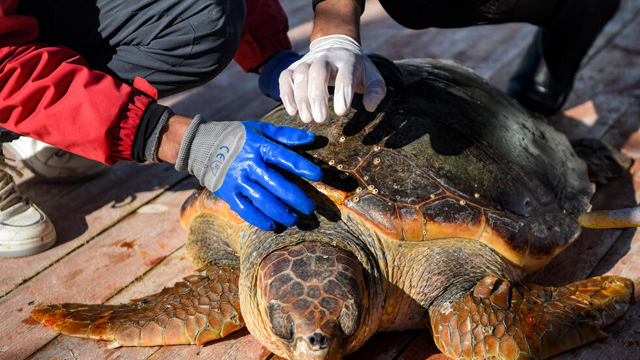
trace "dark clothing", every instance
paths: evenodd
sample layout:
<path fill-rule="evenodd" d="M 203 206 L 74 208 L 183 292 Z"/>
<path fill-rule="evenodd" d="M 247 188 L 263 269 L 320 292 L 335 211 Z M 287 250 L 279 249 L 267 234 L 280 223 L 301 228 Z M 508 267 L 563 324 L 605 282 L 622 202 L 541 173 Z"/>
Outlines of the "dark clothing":
<path fill-rule="evenodd" d="M 431 27 L 442 28 L 453 28 L 484 24 L 494 24 L 510 22 L 527 22 L 535 25 L 546 26 L 553 18 L 559 8 L 566 0 L 379 0 L 386 12 L 398 23 L 408 28 L 415 29 L 423 29 Z"/>
<path fill-rule="evenodd" d="M 583 58 L 602 29 L 617 10 L 620 0 L 379 0 L 382 6 L 395 21 L 406 27 L 414 29 L 422 29 L 431 27 L 450 28 L 487 24 L 495 24 L 511 22 L 526 22 L 540 27 L 530 51 L 537 50 L 545 65 L 546 77 L 553 79 L 554 83 L 562 88 L 570 89 L 577 71 Z M 527 56 L 519 73 L 525 72 L 534 65 L 528 63 L 539 56 Z M 538 81 L 531 79 L 525 79 L 529 81 Z"/>
<path fill-rule="evenodd" d="M 0 126 L 86 157 L 111 164 L 119 160 L 132 160 L 133 142 L 140 124 L 155 121 L 161 113 L 154 104 L 151 111 L 147 111 L 157 98 L 195 87 L 212 79 L 234 58 L 246 72 L 257 66 L 278 52 L 292 47 L 287 36 L 288 24 L 286 16 L 277 0 L 42 0 L 0 0 L 0 100 Z M 1 142 L 13 136 L 0 134 Z"/>
<path fill-rule="evenodd" d="M 232 59 L 238 46 L 245 17 L 245 3 L 239 0 L 238 6 L 231 6 L 232 0 L 221 1 L 201 0 L 196 1 L 182 0 L 88 0 L 21 0 L 16 13 L 35 17 L 39 24 L 38 42 L 54 45 L 61 44 L 81 54 L 91 67 L 130 83 L 137 77 L 144 78 L 157 89 L 160 97 L 178 92 L 188 84 L 192 86 L 204 83 L 219 73 Z"/>
<path fill-rule="evenodd" d="M 495 24 L 511 22 L 525 22 L 540 26 L 516 73 L 510 80 L 506 92 L 530 110 L 546 115 L 553 114 L 560 110 L 572 88 L 575 76 L 585 55 L 604 26 L 614 15 L 618 8 L 620 0 L 379 0 L 382 6 L 395 21 L 410 29 L 423 29 L 431 27 L 444 28 L 453 28 L 487 24 Z"/>

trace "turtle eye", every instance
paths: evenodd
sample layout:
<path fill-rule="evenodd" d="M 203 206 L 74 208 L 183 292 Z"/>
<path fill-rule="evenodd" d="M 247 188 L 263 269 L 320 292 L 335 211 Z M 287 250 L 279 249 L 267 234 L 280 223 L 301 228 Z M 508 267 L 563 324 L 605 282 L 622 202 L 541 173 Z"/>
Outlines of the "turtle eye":
<path fill-rule="evenodd" d="M 274 334 L 283 340 L 289 341 L 292 340 L 293 334 L 293 319 L 290 313 L 283 313 L 283 304 L 279 302 L 275 301 L 271 301 L 268 307 L 268 314 L 272 330 Z"/>

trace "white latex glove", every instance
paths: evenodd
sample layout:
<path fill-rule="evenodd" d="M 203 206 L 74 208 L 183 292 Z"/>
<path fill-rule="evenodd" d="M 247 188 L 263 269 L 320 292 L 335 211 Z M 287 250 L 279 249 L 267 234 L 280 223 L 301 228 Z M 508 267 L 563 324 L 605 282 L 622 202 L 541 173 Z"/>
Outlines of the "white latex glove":
<path fill-rule="evenodd" d="M 370 112 L 374 111 L 386 94 L 386 87 L 383 79 L 375 66 L 363 52 L 361 46 L 351 37 L 343 35 L 331 35 L 316 39 L 310 45 L 310 51 L 299 60 L 282 72 L 279 79 L 280 95 L 286 110 L 292 116 L 299 112 L 302 121 L 308 123 L 312 121 L 321 122 L 326 121 L 328 104 L 328 86 L 335 86 L 334 97 L 334 112 L 341 116 L 348 114 L 355 91 L 364 94 L 363 103 L 366 109 Z"/>

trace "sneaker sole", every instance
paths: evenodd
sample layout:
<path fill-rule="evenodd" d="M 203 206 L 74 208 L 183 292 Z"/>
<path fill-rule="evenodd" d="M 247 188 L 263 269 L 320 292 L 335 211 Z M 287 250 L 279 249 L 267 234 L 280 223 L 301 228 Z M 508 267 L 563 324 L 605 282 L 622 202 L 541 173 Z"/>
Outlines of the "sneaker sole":
<path fill-rule="evenodd" d="M 0 244 L 0 258 L 12 258 L 28 256 L 36 254 L 48 249 L 56 242 L 57 238 L 55 230 L 52 227 L 51 231 L 44 235 L 36 238 L 20 241 L 18 245 L 4 244 Z"/>

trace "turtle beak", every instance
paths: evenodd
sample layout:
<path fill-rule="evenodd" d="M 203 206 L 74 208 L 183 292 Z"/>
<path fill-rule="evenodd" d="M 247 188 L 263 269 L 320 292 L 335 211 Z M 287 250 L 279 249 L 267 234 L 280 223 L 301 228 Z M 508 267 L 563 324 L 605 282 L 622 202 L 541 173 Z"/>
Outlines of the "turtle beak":
<path fill-rule="evenodd" d="M 602 229 L 609 228 L 615 228 L 636 227 L 640 226 L 640 207 L 639 207 L 625 209 L 596 211 L 582 214 L 578 220 L 581 225 L 588 228 L 598 228 Z"/>
<path fill-rule="evenodd" d="M 292 354 L 291 358 L 294 360 L 338 360 L 342 359 L 344 355 L 342 349 L 340 338 L 328 336 L 320 331 L 316 331 L 310 335 L 304 335 L 296 334 L 294 338 L 294 343 L 292 347 Z"/>

